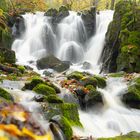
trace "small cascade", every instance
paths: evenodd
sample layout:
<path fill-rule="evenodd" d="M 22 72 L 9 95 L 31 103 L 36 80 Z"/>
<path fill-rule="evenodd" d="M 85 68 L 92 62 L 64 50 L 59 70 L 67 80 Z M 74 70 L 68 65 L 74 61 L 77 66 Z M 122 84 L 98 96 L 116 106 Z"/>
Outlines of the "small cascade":
<path fill-rule="evenodd" d="M 60 42 L 59 41 L 60 46 L 60 50 L 58 52 L 58 57 L 63 60 L 69 61 L 73 63 L 77 63 L 82 61 L 84 57 L 84 50 L 83 52 L 84 47 L 82 45 L 86 40 L 86 33 L 85 28 L 83 22 L 81 18 L 82 17 L 76 14 L 78 13 L 70 11 L 70 15 L 62 20 L 60 24 L 58 26 L 58 34 Z"/>
<path fill-rule="evenodd" d="M 44 56 L 46 56 L 47 53 L 53 53 L 55 49 L 55 36 L 49 23 L 48 18 L 44 16 L 44 13 L 38 12 L 36 14 L 28 13 L 24 15 L 23 15 L 25 26 L 25 31 L 23 35 L 19 38 L 15 40 L 12 46 L 12 48 L 16 53 L 18 62 L 22 63 L 26 63 L 29 61 L 33 61 L 38 59 Z M 49 40 L 49 44 L 48 42 L 47 40 Z"/>
<path fill-rule="evenodd" d="M 60 54 L 59 55 L 61 59 L 61 60 L 65 61 L 69 61 L 73 63 L 77 63 L 83 60 L 84 55 L 84 51 L 82 47 L 75 42 L 74 41 L 70 41 L 65 43 L 61 46 L 60 50 Z"/>
<path fill-rule="evenodd" d="M 79 111 L 80 115 L 80 119 L 84 127 L 84 130 L 74 129 L 77 135 L 82 135 L 88 136 L 92 135 L 94 137 L 112 137 L 118 135 L 125 134 L 131 131 L 140 131 L 140 112 L 139 110 L 131 109 L 126 108 L 121 101 L 121 96 L 125 91 L 127 88 L 127 86 L 123 79 L 119 78 L 109 78 L 107 82 L 107 87 L 104 89 L 99 89 L 99 90 L 102 94 L 104 100 L 104 104 L 106 104 L 101 108 L 93 108 L 95 109 L 88 112 L 85 112 Z"/>
<path fill-rule="evenodd" d="M 100 11 L 100 13 L 96 15 L 96 31 L 95 35 L 91 38 L 87 44 L 87 51 L 85 56 L 85 60 L 91 63 L 93 67 L 93 70 L 97 73 L 101 72 L 100 71 L 100 64 L 99 62 L 103 48 L 105 41 L 105 34 L 107 30 L 108 26 L 111 21 L 113 17 L 113 11 L 107 10 L 109 11 Z"/>

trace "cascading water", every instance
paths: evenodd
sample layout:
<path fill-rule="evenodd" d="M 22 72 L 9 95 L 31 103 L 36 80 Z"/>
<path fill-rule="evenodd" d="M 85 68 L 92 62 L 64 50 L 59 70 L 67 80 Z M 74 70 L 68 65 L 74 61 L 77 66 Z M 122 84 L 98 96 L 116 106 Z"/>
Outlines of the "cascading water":
<path fill-rule="evenodd" d="M 35 14 L 30 13 L 23 15 L 25 27 L 25 31 L 23 35 L 19 38 L 15 40 L 12 46 L 12 48 L 16 53 L 18 62 L 22 63 L 23 64 L 27 64 L 27 62 L 36 60 L 44 56 L 46 56 L 47 53 L 53 53 L 55 49 L 55 36 L 49 23 L 48 18 L 44 16 L 44 13 L 41 13 L 39 12 Z M 47 43 L 45 42 L 49 39 L 49 43 Z M 48 39 L 47 38 L 48 36 Z"/>
<path fill-rule="evenodd" d="M 107 10 L 109 11 L 102 11 L 98 14 L 96 16 L 96 31 L 95 35 L 91 38 L 87 45 L 88 50 L 87 51 L 85 58 L 85 60 L 91 63 L 93 67 L 93 71 L 96 73 L 99 73 L 100 71 L 100 67 L 99 62 L 103 48 L 105 40 L 105 34 L 107 30 L 108 26 L 111 21 L 113 17 L 113 11 Z"/>
<path fill-rule="evenodd" d="M 74 12 L 70 12 L 70 15 L 61 21 L 56 28 L 56 33 L 54 33 L 50 23 L 49 22 L 50 17 L 46 17 L 43 13 L 27 14 L 23 15 L 24 20 L 26 29 L 23 35 L 19 38 L 14 41 L 12 48 L 16 53 L 19 64 L 20 63 L 27 65 L 29 61 L 33 60 L 34 61 L 50 53 L 54 54 L 54 55 L 62 60 L 70 61 L 76 64 L 80 62 L 87 61 L 91 63 L 93 73 L 99 73 L 100 69 L 100 64 L 99 62 L 103 48 L 105 40 L 105 35 L 109 23 L 112 19 L 113 15 L 113 11 L 101 11 L 99 15 L 97 15 L 96 19 L 97 23 L 96 24 L 96 33 L 91 39 L 87 40 L 85 28 L 82 20 L 80 15 Z M 86 112 L 79 111 L 81 121 L 84 127 L 84 130 L 81 130 L 74 128 L 74 132 L 82 136 L 84 135 L 87 136 L 92 135 L 95 137 L 108 137 L 118 135 L 122 133 L 126 133 L 130 131 L 140 131 L 140 111 L 132 109 L 128 109 L 121 103 L 120 98 L 124 91 L 127 87 L 125 82 L 121 79 L 114 78 L 112 79 L 108 79 L 107 86 L 105 89 L 98 89 L 102 94 L 104 101 L 104 105 L 101 109 L 96 109 Z M 72 66 L 72 69 L 77 70 L 81 70 L 81 64 Z"/>
<path fill-rule="evenodd" d="M 71 11 L 69 16 L 63 19 L 59 25 L 58 26 L 58 32 L 60 43 L 59 41 L 60 46 L 60 50 L 58 52 L 58 57 L 63 60 L 73 62 L 71 63 L 76 63 L 81 62 L 82 59 L 83 61 L 84 53 L 84 49 L 82 45 L 85 40 L 86 42 L 86 34 L 83 22 L 81 18 L 82 17 L 76 14 L 78 13 Z"/>
<path fill-rule="evenodd" d="M 129 109 L 125 107 L 121 101 L 121 96 L 125 91 L 127 88 L 127 86 L 123 79 L 117 78 L 109 78 L 107 82 L 107 87 L 104 89 L 99 89 L 99 90 L 102 94 L 104 100 L 104 104 L 103 108 L 98 109 L 94 108 L 94 109 L 88 112 L 85 112 L 79 111 L 80 115 L 80 119 L 84 127 L 84 129 L 83 131 L 79 129 L 74 129 L 77 135 L 82 135 L 88 136 L 92 135 L 94 137 L 109 137 L 127 133 L 131 131 L 140 131 L 140 112 L 139 110 Z"/>

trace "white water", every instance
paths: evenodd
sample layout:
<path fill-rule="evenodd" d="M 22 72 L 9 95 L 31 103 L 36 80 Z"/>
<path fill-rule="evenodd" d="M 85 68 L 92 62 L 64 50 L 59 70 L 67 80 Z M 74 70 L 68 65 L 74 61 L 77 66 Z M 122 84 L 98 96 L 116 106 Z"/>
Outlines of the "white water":
<path fill-rule="evenodd" d="M 111 21 L 113 17 L 113 11 L 107 10 L 109 11 L 101 11 L 99 15 L 97 13 L 96 20 L 96 32 L 94 36 L 92 37 L 88 43 L 87 48 L 88 48 L 85 58 L 85 60 L 91 63 L 93 67 L 93 69 L 95 73 L 99 73 L 100 71 L 100 64 L 99 62 L 103 48 L 105 41 L 105 34 L 107 30 L 108 26 Z"/>
<path fill-rule="evenodd" d="M 88 72 L 95 73 L 99 73 L 101 64 L 99 62 L 102 50 L 104 45 L 105 35 L 109 23 L 112 19 L 113 13 L 112 11 L 104 11 L 97 15 L 96 31 L 95 35 L 88 41 L 83 43 L 82 41 L 86 38 L 86 34 L 82 19 L 74 12 L 70 12 L 70 15 L 61 21 L 57 28 L 57 34 L 54 34 L 53 30 L 49 22 L 48 17 L 44 17 L 43 13 L 31 14 L 27 14 L 23 16 L 26 24 L 26 30 L 24 34 L 20 38 L 15 40 L 13 44 L 12 49 L 16 51 L 18 62 L 24 64 L 28 64 L 28 62 L 32 60 L 34 61 L 44 56 L 48 53 L 52 53 L 56 56 L 63 60 L 70 61 L 75 64 L 70 68 L 73 70 L 78 70 L 83 71 L 80 64 L 76 64 L 85 61 L 89 61 L 92 65 L 92 69 Z M 104 99 L 105 107 L 98 109 L 94 109 L 88 112 L 84 112 L 80 111 L 80 118 L 82 123 L 84 127 L 84 130 L 74 129 L 76 134 L 87 136 L 92 135 L 95 137 L 108 137 L 118 135 L 122 133 L 126 133 L 130 131 L 140 131 L 140 110 L 128 109 L 121 103 L 119 95 L 123 93 L 127 86 L 121 79 L 114 79 L 108 79 L 108 83 L 106 89 L 99 89 L 102 93 Z M 49 46 L 45 45 L 48 40 L 44 37 L 46 35 L 44 32 L 47 26 L 48 31 L 47 35 L 51 38 L 48 39 L 51 40 L 48 44 L 50 44 Z M 50 47 L 52 39 L 54 41 L 53 48 Z"/>
<path fill-rule="evenodd" d="M 73 12 L 71 11 L 69 16 L 63 19 L 59 25 L 58 26 L 58 32 L 60 43 L 59 41 L 60 46 L 60 50 L 58 52 L 58 56 L 61 60 L 70 61 L 73 63 L 77 63 L 82 61 L 84 56 L 84 51 L 83 47 L 81 43 L 82 41 L 86 40 L 86 33 L 84 25 L 82 20 L 80 16 L 78 16 L 76 12 Z"/>
<path fill-rule="evenodd" d="M 95 109 L 88 111 L 90 112 L 85 112 L 79 111 L 80 115 L 80 119 L 84 127 L 84 130 L 82 130 L 74 128 L 76 134 L 79 135 L 89 136 L 98 137 L 110 137 L 122 134 L 125 134 L 131 131 L 136 131 L 140 132 L 140 111 L 138 110 L 127 108 L 124 106 L 120 99 L 120 95 L 122 95 L 125 91 L 127 88 L 127 86 L 123 79 L 117 78 L 109 78 L 107 82 L 107 87 L 104 89 L 99 89 L 102 93 L 105 105 L 101 108 L 93 108 Z"/>

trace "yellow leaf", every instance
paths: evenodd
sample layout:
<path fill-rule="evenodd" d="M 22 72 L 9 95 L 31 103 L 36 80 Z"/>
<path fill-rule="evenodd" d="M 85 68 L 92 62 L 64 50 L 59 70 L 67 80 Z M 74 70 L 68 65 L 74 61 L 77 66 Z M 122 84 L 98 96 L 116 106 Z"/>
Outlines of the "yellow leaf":
<path fill-rule="evenodd" d="M 16 125 L 11 124 L 7 125 L 3 124 L 0 124 L 0 130 L 3 130 L 11 134 L 12 135 L 17 136 L 21 136 L 22 134 L 20 130 L 18 129 Z"/>
<path fill-rule="evenodd" d="M 0 135 L 0 140 L 9 140 L 7 137 L 3 136 L 1 137 Z"/>
<path fill-rule="evenodd" d="M 24 127 L 22 131 L 23 133 L 24 134 L 31 137 L 33 140 L 53 140 L 52 136 L 50 132 L 47 132 L 49 133 L 43 136 L 39 136 L 32 133 L 32 132 L 25 128 Z"/>

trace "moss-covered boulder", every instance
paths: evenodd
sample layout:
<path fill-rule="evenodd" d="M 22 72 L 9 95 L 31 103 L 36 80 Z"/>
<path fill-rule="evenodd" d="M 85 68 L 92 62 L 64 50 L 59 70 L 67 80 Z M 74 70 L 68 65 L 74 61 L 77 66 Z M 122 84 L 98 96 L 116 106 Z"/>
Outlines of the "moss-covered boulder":
<path fill-rule="evenodd" d="M 26 68 L 23 66 L 19 65 L 18 67 L 17 65 L 17 69 L 23 74 L 25 72 Z"/>
<path fill-rule="evenodd" d="M 65 102 L 56 95 L 50 95 L 46 97 L 45 97 L 43 101 L 43 102 L 47 101 L 49 103 L 55 103 L 60 104 L 58 103 L 63 103 Z"/>
<path fill-rule="evenodd" d="M 56 17 L 58 13 L 58 11 L 56 9 L 52 8 L 50 9 L 48 9 L 46 13 L 45 11 L 45 15 L 44 13 L 45 16 Z"/>
<path fill-rule="evenodd" d="M 4 89 L 0 87 L 0 97 L 1 97 L 9 101 L 14 101 L 13 97 L 11 96 L 9 92 L 8 92 Z"/>
<path fill-rule="evenodd" d="M 73 72 L 67 75 L 67 78 L 70 79 L 80 80 L 84 77 L 84 73 L 76 71 Z"/>
<path fill-rule="evenodd" d="M 25 86 L 21 89 L 26 90 L 31 90 L 39 84 L 43 83 L 45 82 L 41 79 L 37 77 L 33 78 L 31 82 L 27 83 L 25 83 Z"/>
<path fill-rule="evenodd" d="M 125 104 L 131 107 L 140 109 L 140 78 L 137 78 L 132 81 L 131 82 L 129 88 L 128 86 L 128 90 L 127 93 L 123 95 L 122 99 Z"/>
<path fill-rule="evenodd" d="M 46 95 L 46 96 L 51 95 L 55 95 L 56 94 L 55 90 L 51 87 L 48 86 L 44 84 L 38 84 L 37 86 L 33 88 L 33 91 L 39 94 Z"/>
<path fill-rule="evenodd" d="M 15 54 L 15 52 L 9 49 L 2 47 L 0 47 L 0 63 L 11 63 L 9 64 L 14 63 L 15 63 L 16 59 Z"/>
<path fill-rule="evenodd" d="M 72 128 L 70 123 L 67 119 L 66 117 L 59 115 L 57 115 L 53 117 L 50 121 L 51 122 L 53 122 L 59 125 L 59 126 L 63 132 L 65 136 L 65 139 L 67 140 L 71 140 L 73 133 Z"/>
<path fill-rule="evenodd" d="M 125 135 L 118 136 L 111 138 L 100 138 L 97 140 L 139 140 L 140 138 L 140 133 L 134 131 L 132 132 L 131 132 Z"/>
<path fill-rule="evenodd" d="M 89 91 L 89 93 L 85 95 L 86 107 L 88 108 L 92 107 L 96 105 L 103 104 L 103 101 L 101 93 L 98 91 L 96 89 L 93 85 L 87 85 L 86 87 Z"/>
<path fill-rule="evenodd" d="M 49 120 L 54 116 L 57 115 L 61 115 L 65 117 L 70 122 L 71 126 L 77 126 L 82 127 L 82 124 L 80 122 L 78 111 L 77 105 L 75 104 L 70 103 L 54 104 L 50 104 L 42 103 L 41 106 L 42 104 L 42 109 L 44 113 L 46 118 Z"/>
<path fill-rule="evenodd" d="M 39 84 L 43 84 L 48 86 L 54 89 L 56 93 L 60 93 L 61 92 L 59 88 L 55 85 L 52 83 L 48 81 L 44 81 L 40 78 L 39 77 L 35 77 L 30 81 L 32 82 L 29 82 L 25 83 L 24 88 L 23 86 L 22 90 L 33 90 L 33 88 L 34 88 Z"/>
<path fill-rule="evenodd" d="M 140 54 L 140 27 L 140 9 L 139 5 L 136 4 L 131 1 L 120 1 L 116 4 L 115 8 L 115 12 L 113 17 L 113 21 L 110 24 L 108 28 L 108 30 L 106 34 L 106 43 L 104 47 L 102 61 L 103 61 L 103 65 L 102 69 L 105 71 L 110 72 L 122 71 L 131 72 L 139 72 L 140 70 L 140 60 L 139 62 Z"/>

